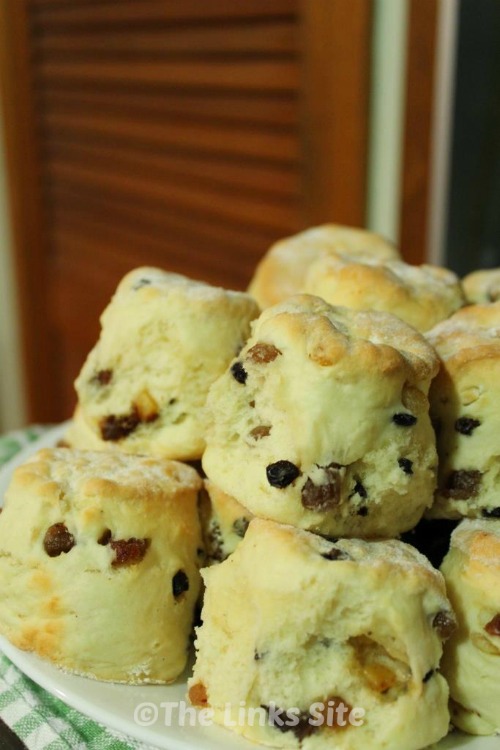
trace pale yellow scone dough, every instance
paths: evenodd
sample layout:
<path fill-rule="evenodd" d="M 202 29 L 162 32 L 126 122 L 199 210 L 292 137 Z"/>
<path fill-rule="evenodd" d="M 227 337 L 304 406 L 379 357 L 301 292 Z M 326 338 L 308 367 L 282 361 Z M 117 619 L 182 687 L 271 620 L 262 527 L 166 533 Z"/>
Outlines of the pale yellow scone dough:
<path fill-rule="evenodd" d="M 197 511 L 197 498 L 202 482 L 193 468 L 177 462 L 117 453 L 76 451 L 65 448 L 42 450 L 14 472 L 0 517 L 0 632 L 18 648 L 35 652 L 66 670 L 100 680 L 130 683 L 163 683 L 173 681 L 185 668 L 194 612 L 200 588 L 199 562 L 202 557 L 201 531 Z"/>
<path fill-rule="evenodd" d="M 384 260 L 399 258 L 399 253 L 395 246 L 380 236 L 365 230 L 333 224 L 320 225 L 279 241 L 272 246 L 257 266 L 248 291 L 257 300 L 262 310 L 300 292 L 303 288 L 305 275 L 312 264 L 324 255 L 328 256 L 341 254 L 352 258 L 363 257 L 374 257 Z"/>
<path fill-rule="evenodd" d="M 500 479 L 500 412 L 498 405 L 500 394 L 500 302 L 487 305 L 467 306 L 429 332 L 428 339 L 435 347 L 441 359 L 440 371 L 432 384 L 430 392 L 431 414 L 436 430 L 439 459 L 438 489 L 435 502 L 429 515 L 438 518 L 447 518 L 500 516 L 500 501 L 498 490 Z"/>
<path fill-rule="evenodd" d="M 500 734 L 500 520 L 464 520 L 452 534 L 450 550 L 441 567 L 446 582 L 447 590 L 458 620 L 458 629 L 445 646 L 442 669 L 450 687 L 452 723 L 467 733 L 481 735 Z"/>
<path fill-rule="evenodd" d="M 224 560 L 233 552 L 244 537 L 249 524 L 253 516 L 248 510 L 234 499 L 219 489 L 210 480 L 204 480 L 205 492 L 201 494 L 200 509 L 200 516 L 208 565 Z"/>
<path fill-rule="evenodd" d="M 76 382 L 79 406 L 75 427 L 69 430 L 66 440 L 77 449 L 119 449 L 130 453 L 149 454 L 181 460 L 199 459 L 203 451 L 205 427 L 203 409 L 209 386 L 224 370 L 246 340 L 250 331 L 250 321 L 258 315 L 258 306 L 247 293 L 229 291 L 153 268 L 139 268 L 126 275 L 101 318 L 101 333 L 99 341 L 88 357 Z"/>
<path fill-rule="evenodd" d="M 459 279 L 452 271 L 432 265 L 412 266 L 398 260 L 381 260 L 375 257 L 357 258 L 341 255 L 333 256 L 324 254 L 307 268 L 301 291 L 321 297 L 331 304 L 344 306 L 359 310 L 378 310 L 392 313 L 422 332 L 427 331 L 439 322 L 447 318 L 466 303 Z"/>
<path fill-rule="evenodd" d="M 302 530 L 254 518 L 242 542 L 227 560 L 202 572 L 206 588 L 201 627 L 197 629 L 197 657 L 193 676 L 188 683 L 190 701 L 215 711 L 214 721 L 227 725 L 228 719 L 237 725 L 230 728 L 256 742 L 272 746 L 313 750 L 360 750 L 380 748 L 387 750 L 416 750 L 439 740 L 449 731 L 448 688 L 438 670 L 443 640 L 454 627 L 454 617 L 446 597 L 443 578 L 416 550 L 398 541 L 368 542 L 342 539 L 334 543 Z M 316 728 L 310 725 L 311 705 L 331 700 L 365 710 L 362 726 L 331 727 Z M 238 725 L 240 706 L 253 710 L 272 705 L 285 710 L 298 707 L 300 719 L 294 730 L 266 725 L 267 710 L 263 708 L 264 726 Z"/>
<path fill-rule="evenodd" d="M 480 304 L 500 301 L 500 268 L 494 268 L 475 271 L 463 278 L 462 282 L 467 301 L 474 304 Z"/>
<path fill-rule="evenodd" d="M 419 333 L 389 313 L 361 312 L 333 306 L 314 296 L 297 296 L 266 310 L 254 324 L 252 335 L 236 361 L 211 388 L 206 404 L 211 417 L 203 466 L 210 481 L 256 515 L 326 534 L 359 537 L 392 537 L 414 526 L 432 501 L 437 463 L 435 439 L 429 417 L 427 391 L 439 364 L 432 348 Z"/>

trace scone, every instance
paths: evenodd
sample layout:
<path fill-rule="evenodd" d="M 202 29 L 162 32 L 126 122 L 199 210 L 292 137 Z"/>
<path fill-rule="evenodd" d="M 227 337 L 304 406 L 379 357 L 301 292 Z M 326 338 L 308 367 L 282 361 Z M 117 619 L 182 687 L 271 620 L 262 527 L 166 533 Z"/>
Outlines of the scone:
<path fill-rule="evenodd" d="M 75 384 L 78 395 L 79 409 L 76 427 L 67 434 L 68 442 L 77 449 L 117 448 L 131 453 L 148 454 L 183 460 L 199 459 L 203 451 L 205 427 L 203 409 L 209 386 L 224 370 L 246 340 L 250 331 L 250 321 L 258 315 L 257 305 L 249 295 L 214 287 L 153 268 L 139 268 L 126 275 L 101 318 L 102 329 L 99 341 L 88 357 Z"/>
<path fill-rule="evenodd" d="M 352 258 L 361 257 L 375 257 L 382 260 L 397 259 L 400 253 L 393 245 L 380 236 L 368 231 L 332 224 L 328 224 L 312 228 L 278 242 L 270 248 L 257 267 L 248 290 L 257 301 L 262 309 L 266 308 L 300 292 L 303 288 L 305 276 L 310 266 L 320 257 L 341 254 Z"/>
<path fill-rule="evenodd" d="M 500 301 L 500 268 L 493 269 L 489 269 L 474 271 L 463 278 L 462 283 L 468 303 L 479 304 Z"/>
<path fill-rule="evenodd" d="M 466 303 L 459 279 L 452 271 L 432 265 L 412 266 L 397 260 L 382 261 L 371 257 L 361 258 L 339 255 L 335 256 L 323 254 L 308 269 L 300 291 L 321 297 L 333 305 L 340 305 L 359 310 L 378 310 L 392 313 L 422 332 L 427 331 L 439 322 L 447 318 Z"/>
<path fill-rule="evenodd" d="M 437 460 L 434 435 L 428 413 L 427 388 L 438 367 L 434 351 L 420 334 L 389 313 L 359 312 L 332 306 L 313 296 L 297 296 L 266 310 L 254 324 L 251 338 L 228 370 L 212 387 L 206 404 L 211 416 L 203 467 L 210 481 L 256 515 L 325 534 L 359 537 L 392 537 L 414 526 L 431 503 L 434 490 Z"/>
<path fill-rule="evenodd" d="M 201 493 L 200 514 L 204 543 L 208 565 L 224 560 L 234 551 L 245 535 L 248 526 L 253 517 L 251 513 L 233 498 L 223 492 L 208 480 L 205 480 L 205 491 Z"/>
<path fill-rule="evenodd" d="M 487 735 L 500 732 L 500 681 L 499 676 L 500 654 L 500 520 L 464 520 L 453 534 L 451 548 L 441 568 L 446 581 L 447 590 L 458 620 L 458 629 L 445 646 L 442 670 L 450 686 L 452 722 L 459 728 L 471 734 Z"/>
<path fill-rule="evenodd" d="M 436 429 L 439 460 L 439 477 L 435 503 L 429 515 L 436 518 L 487 517 L 500 517 L 500 500 L 498 492 L 500 477 L 500 412 L 497 405 L 500 394 L 500 302 L 487 305 L 468 306 L 434 328 L 428 335 L 428 339 L 435 347 L 441 359 L 440 370 L 430 389 L 431 415 Z"/>
<path fill-rule="evenodd" d="M 194 469 L 180 463 L 117 453 L 76 451 L 64 448 L 42 450 L 14 472 L 0 521 L 0 632 L 19 648 L 32 651 L 69 671 L 101 680 L 130 683 L 161 683 L 173 681 L 185 668 L 194 610 L 200 588 L 198 558 L 202 550 L 196 498 L 202 483 Z"/>
<path fill-rule="evenodd" d="M 244 540 L 227 560 L 202 572 L 206 588 L 201 627 L 197 631 L 197 658 L 192 679 L 188 683 L 191 703 L 213 709 L 215 720 L 254 741 L 277 747 L 332 750 L 378 748 L 389 750 L 416 750 L 439 740 L 448 731 L 448 687 L 438 670 L 443 640 L 454 629 L 454 620 L 441 575 L 414 549 L 398 541 L 372 542 L 345 539 L 334 543 L 292 527 L 258 519 L 251 522 Z"/>

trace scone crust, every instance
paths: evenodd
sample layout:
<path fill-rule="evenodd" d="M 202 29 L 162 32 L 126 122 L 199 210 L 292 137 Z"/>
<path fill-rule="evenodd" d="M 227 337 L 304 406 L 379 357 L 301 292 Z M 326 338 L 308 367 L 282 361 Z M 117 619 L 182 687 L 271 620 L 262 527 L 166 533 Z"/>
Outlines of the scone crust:
<path fill-rule="evenodd" d="M 472 272 L 463 278 L 462 282 L 466 297 L 468 302 L 474 304 L 482 304 L 500 301 L 500 268 L 493 269 L 485 269 Z"/>

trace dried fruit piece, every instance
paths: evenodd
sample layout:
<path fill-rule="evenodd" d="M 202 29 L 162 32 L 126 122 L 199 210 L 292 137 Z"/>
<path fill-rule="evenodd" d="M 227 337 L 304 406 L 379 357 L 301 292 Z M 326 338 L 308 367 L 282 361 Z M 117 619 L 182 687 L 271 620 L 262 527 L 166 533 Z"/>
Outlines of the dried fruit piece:
<path fill-rule="evenodd" d="M 417 418 L 413 414 L 407 413 L 397 413 L 393 415 L 392 420 L 397 426 L 408 427 L 413 426 L 417 422 Z"/>
<path fill-rule="evenodd" d="M 189 688 L 188 696 L 190 701 L 193 706 L 206 707 L 208 704 L 208 699 L 206 687 L 202 682 L 196 683 Z"/>
<path fill-rule="evenodd" d="M 493 617 L 491 621 L 487 623 L 484 627 L 484 629 L 489 635 L 494 636 L 500 636 L 500 612 Z"/>
<path fill-rule="evenodd" d="M 140 423 L 139 415 L 135 409 L 130 414 L 120 416 L 110 415 L 102 419 L 100 423 L 100 428 L 102 439 L 106 441 L 117 441 L 129 435 L 137 428 Z"/>
<path fill-rule="evenodd" d="M 242 517 L 237 519 L 233 522 L 233 528 L 235 532 L 239 537 L 243 538 L 245 535 L 249 525 L 250 521 L 246 517 Z"/>
<path fill-rule="evenodd" d="M 337 506 L 341 500 L 342 480 L 342 476 L 340 472 L 343 467 L 335 462 L 324 468 L 326 482 L 317 486 L 309 477 L 301 490 L 301 501 L 304 508 L 321 512 L 325 512 L 331 510 Z"/>
<path fill-rule="evenodd" d="M 271 464 L 266 467 L 266 473 L 267 479 L 270 485 L 277 488 L 285 488 L 295 481 L 301 473 L 299 468 L 291 462 L 286 460 L 281 460 Z"/>
<path fill-rule="evenodd" d="M 256 441 L 268 436 L 271 431 L 271 426 L 265 425 L 261 425 L 254 428 L 250 431 L 249 436 L 256 440 Z"/>
<path fill-rule="evenodd" d="M 110 540 L 110 546 L 115 552 L 115 558 L 112 563 L 112 567 L 119 567 L 137 564 L 142 561 L 150 545 L 150 539 L 143 539 L 131 538 L 127 540 Z"/>
<path fill-rule="evenodd" d="M 445 487 L 442 494 L 448 498 L 460 500 L 464 500 L 477 495 L 479 490 L 482 476 L 481 472 L 477 470 L 459 470 L 451 472 L 449 476 Z"/>
<path fill-rule="evenodd" d="M 75 541 L 74 537 L 67 528 L 64 523 L 56 523 L 49 527 L 44 537 L 43 545 L 45 551 L 49 557 L 57 557 L 64 553 L 68 553 L 75 545 Z"/>
<path fill-rule="evenodd" d="M 245 384 L 247 379 L 248 375 L 241 362 L 237 361 L 231 367 L 231 372 L 234 378 L 237 382 L 241 384 Z"/>
<path fill-rule="evenodd" d="M 405 474 L 410 475 L 414 474 L 413 473 L 413 463 L 410 459 L 404 458 L 399 458 L 398 460 L 398 464 Z"/>
<path fill-rule="evenodd" d="M 92 379 L 92 383 L 98 384 L 102 386 L 107 385 L 112 381 L 113 371 L 110 369 L 102 369 L 96 373 Z"/>
<path fill-rule="evenodd" d="M 110 542 L 112 537 L 112 533 L 110 529 L 105 529 L 101 535 L 98 540 L 98 544 L 102 546 L 106 546 Z"/>
<path fill-rule="evenodd" d="M 369 509 L 365 506 L 363 506 L 358 509 L 357 514 L 358 516 L 365 517 L 368 515 L 369 511 Z"/>
<path fill-rule="evenodd" d="M 276 358 L 283 353 L 273 345 L 262 342 L 257 342 L 247 353 L 247 358 L 251 360 L 252 362 L 260 364 L 268 363 L 276 359 Z"/>
<path fill-rule="evenodd" d="M 358 477 L 354 477 L 355 481 L 355 485 L 349 497 L 350 500 L 356 493 L 363 499 L 367 499 L 367 492 L 364 486 Z"/>
<path fill-rule="evenodd" d="M 189 590 L 189 580 L 187 574 L 181 569 L 173 576 L 172 581 L 172 590 L 174 598 L 177 600 L 186 592 Z"/>
<path fill-rule="evenodd" d="M 447 612 L 441 611 L 436 614 L 433 620 L 432 625 L 436 630 L 438 634 L 442 640 L 446 640 L 452 635 L 456 628 L 456 622 Z"/>
<path fill-rule="evenodd" d="M 470 436 L 472 433 L 481 423 L 479 420 L 471 418 L 466 417 L 462 417 L 457 419 L 455 423 L 455 430 L 461 434 L 468 436 Z"/>
<path fill-rule="evenodd" d="M 321 556 L 325 559 L 330 561 L 345 560 L 349 560 L 351 559 L 349 555 L 341 549 L 333 547 L 325 553 L 321 553 Z"/>
<path fill-rule="evenodd" d="M 157 402 L 147 389 L 143 389 L 134 401 L 134 409 L 138 416 L 141 422 L 151 422 L 157 419 L 159 415 L 159 407 Z"/>

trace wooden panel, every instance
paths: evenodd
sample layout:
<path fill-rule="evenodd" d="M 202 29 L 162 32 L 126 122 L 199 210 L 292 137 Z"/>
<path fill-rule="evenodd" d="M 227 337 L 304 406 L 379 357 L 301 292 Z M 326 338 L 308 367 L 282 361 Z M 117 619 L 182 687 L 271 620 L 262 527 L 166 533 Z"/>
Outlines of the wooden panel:
<path fill-rule="evenodd" d="M 370 78 L 371 0 L 302 0 L 302 56 L 303 125 L 304 211 L 305 223 L 311 225 L 328 221 L 363 226 L 365 221 L 365 209 Z"/>
<path fill-rule="evenodd" d="M 411 0 L 409 22 L 405 128 L 403 166 L 400 244 L 404 259 L 408 262 L 418 264 L 425 261 L 429 216 L 431 154 L 431 131 L 435 75 L 436 37 L 438 0 Z"/>

